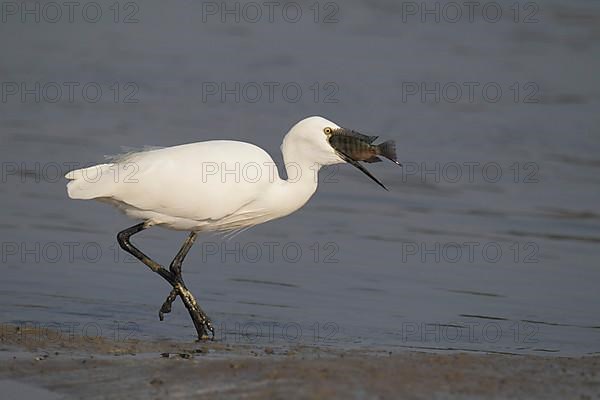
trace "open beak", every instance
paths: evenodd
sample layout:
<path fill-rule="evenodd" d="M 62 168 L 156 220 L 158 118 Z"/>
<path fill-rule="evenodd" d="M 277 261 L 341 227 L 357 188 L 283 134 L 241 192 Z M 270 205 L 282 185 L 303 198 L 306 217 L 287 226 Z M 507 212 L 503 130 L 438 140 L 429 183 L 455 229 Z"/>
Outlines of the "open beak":
<path fill-rule="evenodd" d="M 351 157 L 351 149 L 366 145 L 364 143 L 370 144 L 378 138 L 377 136 L 369 136 L 361 134 L 358 132 L 343 128 L 341 128 L 340 134 L 345 136 L 344 146 L 336 146 L 330 141 L 331 145 L 339 156 L 345 161 L 358 169 L 387 191 L 389 191 L 382 182 L 372 175 L 358 160 Z"/>
<path fill-rule="evenodd" d="M 357 168 L 371 179 L 376 182 L 376 183 L 387 191 L 389 191 L 385 185 L 370 173 L 364 166 L 359 163 L 359 161 L 354 160 L 347 155 L 340 151 L 336 149 L 336 150 L 340 156 L 343 160 Z"/>

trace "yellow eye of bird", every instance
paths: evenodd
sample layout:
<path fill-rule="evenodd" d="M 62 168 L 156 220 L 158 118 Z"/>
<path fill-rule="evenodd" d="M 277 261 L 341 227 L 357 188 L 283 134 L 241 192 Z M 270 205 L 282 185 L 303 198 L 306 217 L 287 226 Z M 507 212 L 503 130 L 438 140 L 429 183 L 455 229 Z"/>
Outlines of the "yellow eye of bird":
<path fill-rule="evenodd" d="M 324 130 L 325 135 L 326 134 L 330 134 L 332 133 L 332 129 L 330 127 L 326 127 Z"/>

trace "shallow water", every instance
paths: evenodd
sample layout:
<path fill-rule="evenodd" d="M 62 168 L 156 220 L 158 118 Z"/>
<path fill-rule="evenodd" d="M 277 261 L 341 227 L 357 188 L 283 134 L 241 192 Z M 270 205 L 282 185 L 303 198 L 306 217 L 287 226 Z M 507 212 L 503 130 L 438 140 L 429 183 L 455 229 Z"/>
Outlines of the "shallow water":
<path fill-rule="evenodd" d="M 73 165 L 89 165 L 129 147 L 162 146 L 219 138 L 246 140 L 263 147 L 280 162 L 279 143 L 291 124 L 307 115 L 320 114 L 351 128 L 397 140 L 403 171 L 389 162 L 369 167 L 391 190 L 388 194 L 347 165 L 323 173 L 318 193 L 302 210 L 289 217 L 260 226 L 227 241 L 209 235 L 192 250 L 184 268 L 187 282 L 215 323 L 219 340 L 398 349 L 457 349 L 514 353 L 580 355 L 600 352 L 599 242 L 600 228 L 598 78 L 600 6 L 587 2 L 543 2 L 534 16 L 538 23 L 514 22 L 510 2 L 499 2 L 507 16 L 496 24 L 481 18 L 439 23 L 406 14 L 396 1 L 337 2 L 337 9 L 320 2 L 320 18 L 338 18 L 338 23 L 314 23 L 311 3 L 296 3 L 304 12 L 298 24 L 282 19 L 220 23 L 220 16 L 202 15 L 202 3 L 138 3 L 137 23 L 115 23 L 109 2 L 100 2 L 105 13 L 97 24 L 83 20 L 33 23 L 10 15 L 0 26 L 2 88 L 0 154 L 2 160 L 0 322 L 37 324 L 91 336 L 193 339 L 192 323 L 179 303 L 163 323 L 156 316 L 169 287 L 118 249 L 114 235 L 133 222 L 104 204 L 67 200 L 62 175 Z M 174 255 L 185 234 L 154 229 L 140 235 L 139 246 L 165 263 Z M 408 94 L 422 83 L 431 89 L 440 83 L 439 102 L 433 94 Z M 230 89 L 240 83 L 239 101 L 231 94 L 206 92 L 223 84 Z M 491 88 L 487 95 L 475 89 L 472 101 L 464 91 L 469 81 Z M 66 82 L 92 86 L 86 97 L 77 89 L 69 99 Z M 265 89 L 268 82 L 293 88 L 287 94 L 275 89 L 271 102 Z M 52 81 L 63 88 L 63 98 L 53 103 Z M 20 83 L 40 94 L 22 94 Z M 262 98 L 254 102 L 256 86 L 263 88 Z M 95 103 L 93 89 L 99 86 L 103 92 Z M 133 10 L 120 10 L 119 22 Z M 456 101 L 456 85 L 464 90 Z M 503 90 L 496 102 L 493 89 Z"/>

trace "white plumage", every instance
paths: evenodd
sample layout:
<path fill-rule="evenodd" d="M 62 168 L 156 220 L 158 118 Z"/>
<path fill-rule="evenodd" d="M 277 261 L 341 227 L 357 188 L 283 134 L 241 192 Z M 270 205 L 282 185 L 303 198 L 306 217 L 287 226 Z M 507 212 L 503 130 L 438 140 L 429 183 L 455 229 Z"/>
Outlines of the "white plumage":
<path fill-rule="evenodd" d="M 214 326 L 185 285 L 182 275 L 182 263 L 195 241 L 199 231 L 214 231 L 234 233 L 255 225 L 290 214 L 304 205 L 315 192 L 318 184 L 318 171 L 323 166 L 347 162 L 355 166 L 384 188 L 383 184 L 359 164 L 358 159 L 370 162 L 380 161 L 375 155 L 382 155 L 397 163 L 393 142 L 386 142 L 380 145 L 370 144 L 377 138 L 341 128 L 336 124 L 321 117 L 309 117 L 294 125 L 285 137 L 281 147 L 288 178 L 284 180 L 280 178 L 272 158 L 262 149 L 254 145 L 237 141 L 219 140 L 188 144 L 127 154 L 110 162 L 69 172 L 65 177 L 70 180 L 67 186 L 69 197 L 76 199 L 94 199 L 114 204 L 129 216 L 144 221 L 118 233 L 117 238 L 120 246 L 166 280 L 173 287 L 159 311 L 160 319 L 171 310 L 172 303 L 177 297 L 181 298 L 191 317 L 200 340 L 214 336 Z M 153 225 L 160 225 L 173 229 L 191 231 L 167 270 L 141 251 L 130 241 L 131 237 Z M 335 144 L 331 144 L 331 135 L 338 135 Z"/>
<path fill-rule="evenodd" d="M 283 140 L 282 151 L 289 179 L 282 181 L 272 158 L 263 149 L 251 144 L 237 141 L 219 140 L 194 143 L 128 154 L 115 161 L 69 172 L 65 177 L 70 180 L 67 186 L 69 197 L 76 199 L 94 199 L 111 203 L 125 212 L 128 216 L 146 221 L 148 225 L 162 225 L 171 229 L 197 231 L 233 231 L 248 227 L 290 214 L 304 205 L 317 189 L 317 172 L 321 166 L 344 162 L 330 145 L 323 131 L 326 127 L 337 129 L 338 125 L 321 117 L 309 117 L 294 125 Z"/>

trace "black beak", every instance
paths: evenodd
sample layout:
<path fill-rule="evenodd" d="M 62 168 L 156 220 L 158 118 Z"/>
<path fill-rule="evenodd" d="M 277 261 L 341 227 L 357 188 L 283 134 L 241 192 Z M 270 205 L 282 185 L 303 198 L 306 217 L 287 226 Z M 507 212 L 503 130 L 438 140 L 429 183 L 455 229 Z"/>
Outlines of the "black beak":
<path fill-rule="evenodd" d="M 336 151 L 341 158 L 348 163 L 352 165 L 358 169 L 374 181 L 380 186 L 387 191 L 390 191 L 383 185 L 384 184 L 380 181 L 369 172 L 365 167 L 361 165 L 358 161 L 354 160 L 347 155 L 340 151 L 336 149 Z"/>

